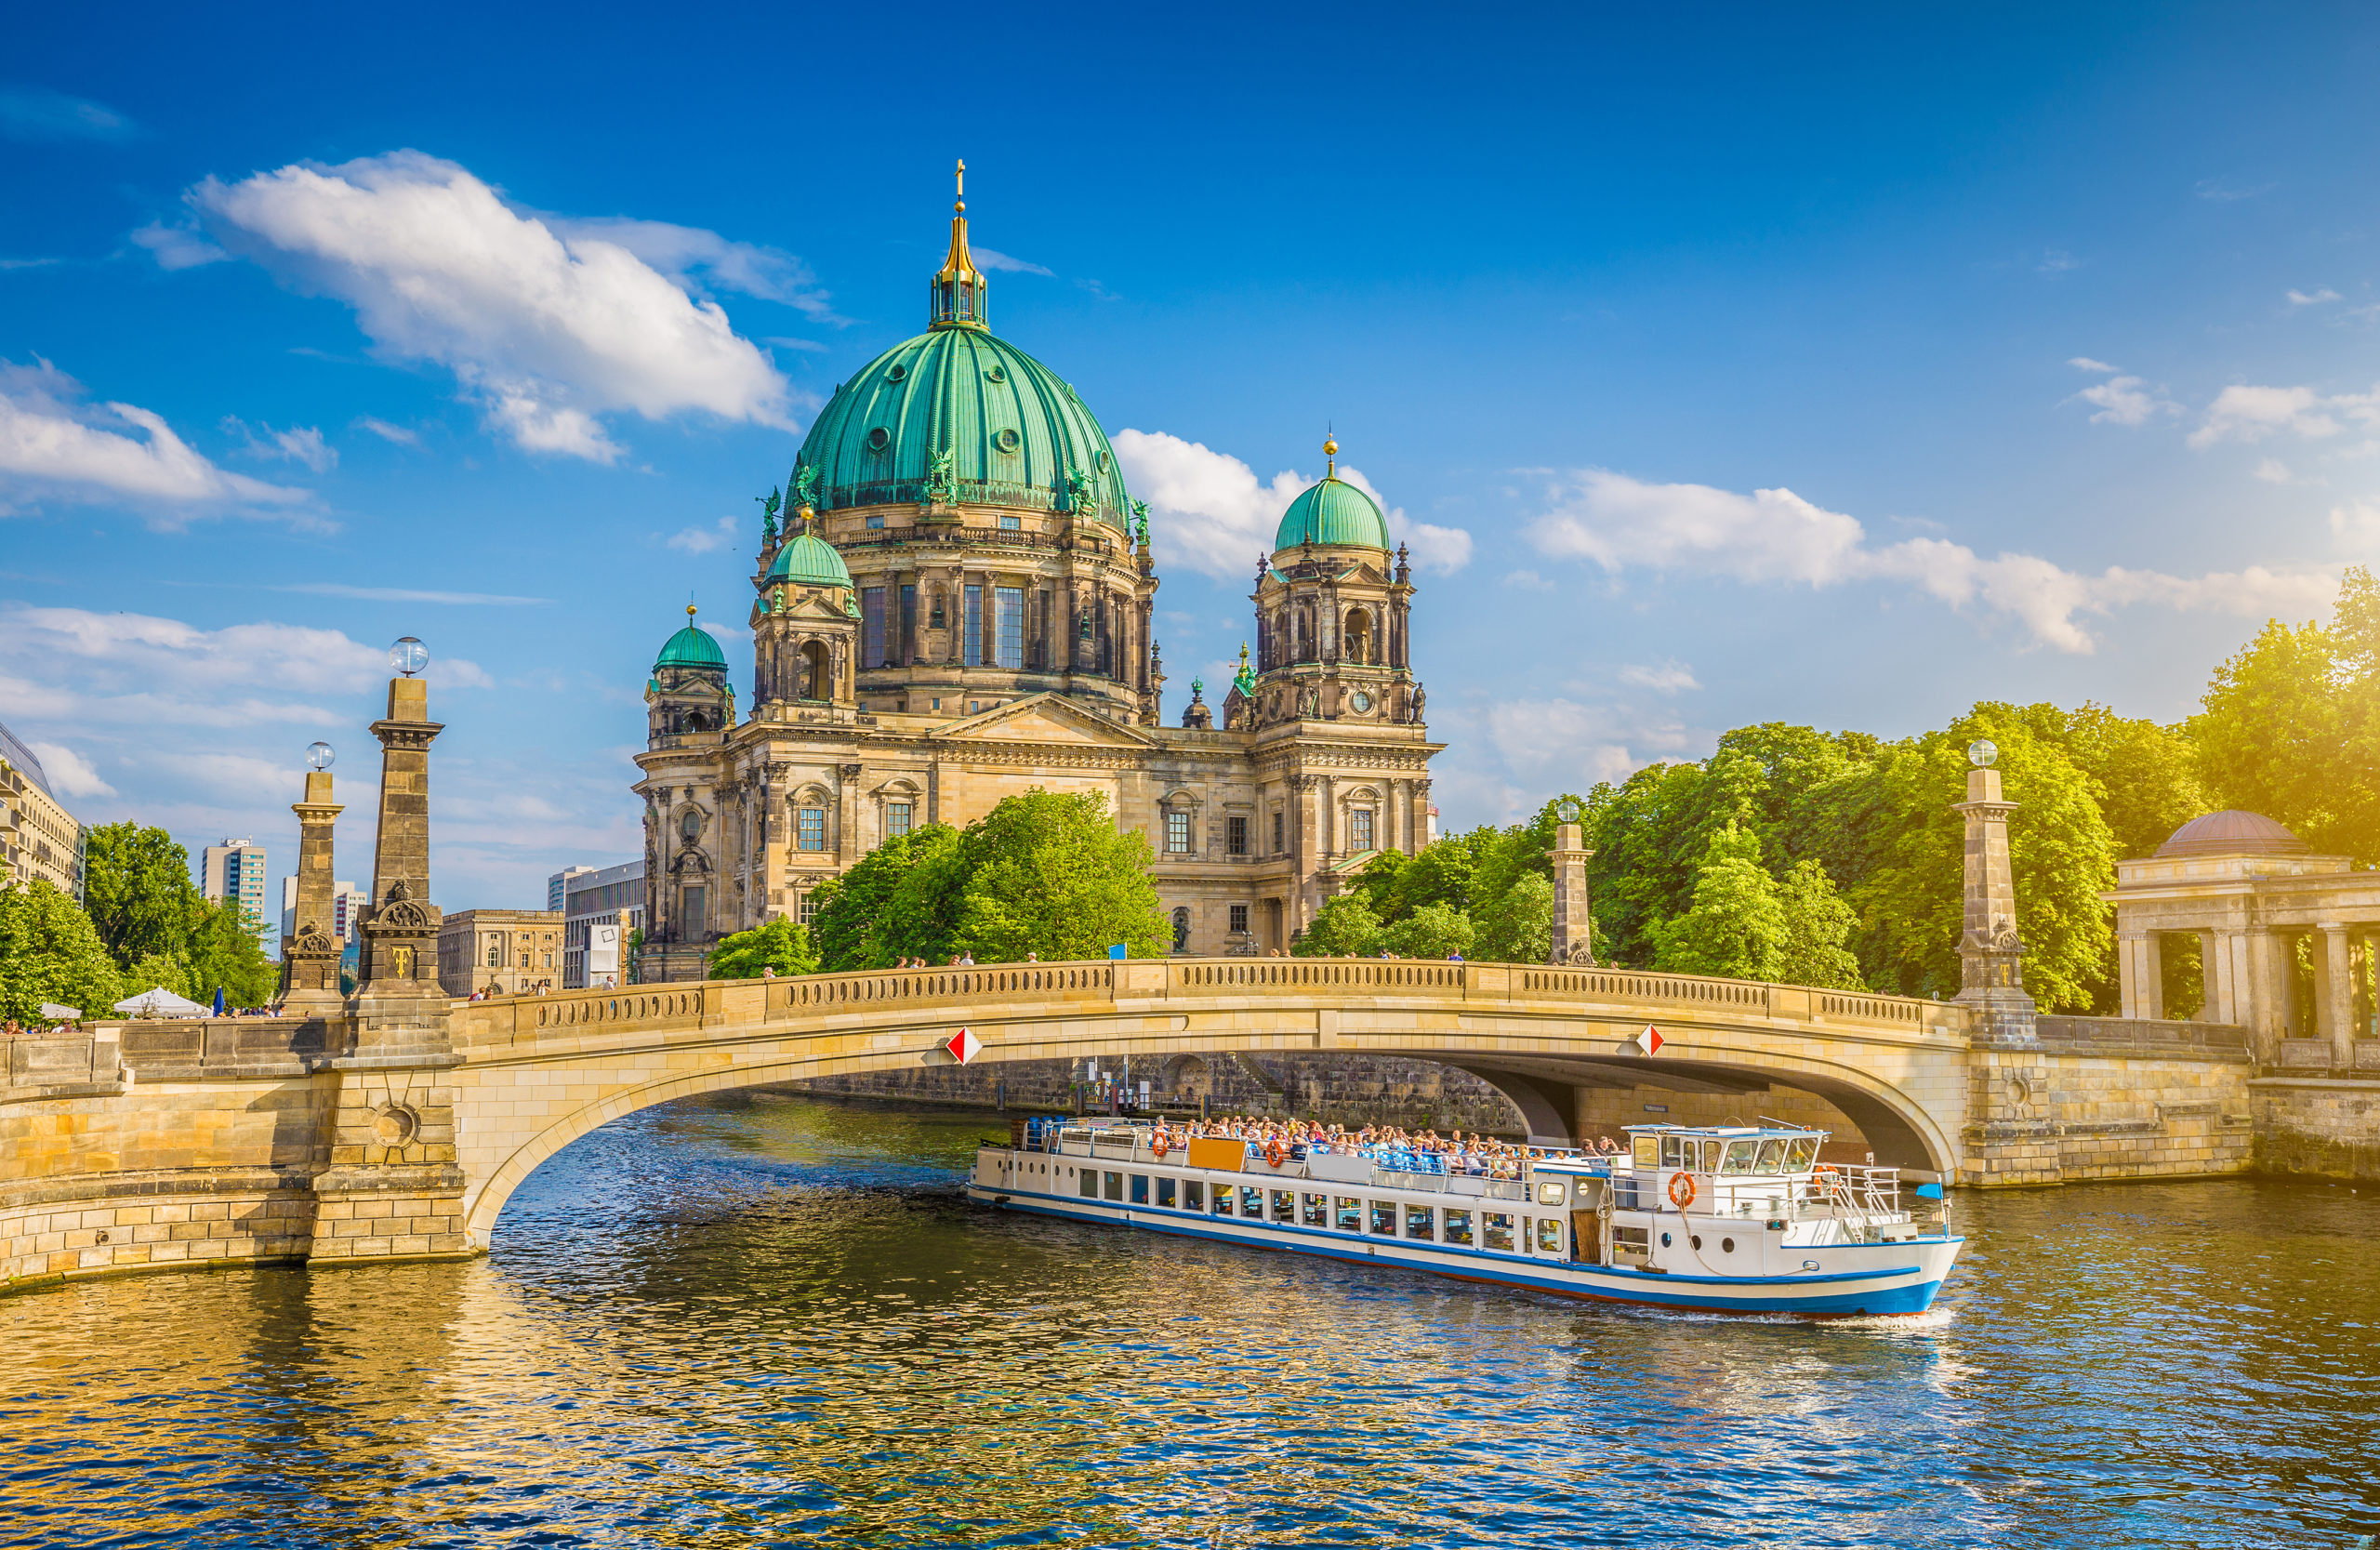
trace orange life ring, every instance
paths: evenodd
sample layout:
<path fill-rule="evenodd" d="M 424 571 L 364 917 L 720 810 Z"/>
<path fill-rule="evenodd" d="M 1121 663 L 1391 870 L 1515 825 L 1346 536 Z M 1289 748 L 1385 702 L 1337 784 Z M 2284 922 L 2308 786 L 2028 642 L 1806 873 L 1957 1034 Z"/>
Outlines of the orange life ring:
<path fill-rule="evenodd" d="M 1697 1187 L 1693 1175 L 1687 1172 L 1682 1172 L 1674 1173 L 1667 1192 L 1670 1199 L 1682 1212 L 1696 1199 Z"/>
<path fill-rule="evenodd" d="M 1263 1154 L 1265 1161 L 1272 1167 L 1278 1169 L 1286 1162 L 1288 1155 L 1287 1149 L 1279 1140 L 1276 1138 L 1267 1143 Z"/>
<path fill-rule="evenodd" d="M 1155 1137 L 1151 1144 L 1152 1154 L 1155 1159 L 1161 1159 L 1166 1157 L 1170 1147 L 1170 1141 L 1165 1136 L 1160 1134 Z"/>

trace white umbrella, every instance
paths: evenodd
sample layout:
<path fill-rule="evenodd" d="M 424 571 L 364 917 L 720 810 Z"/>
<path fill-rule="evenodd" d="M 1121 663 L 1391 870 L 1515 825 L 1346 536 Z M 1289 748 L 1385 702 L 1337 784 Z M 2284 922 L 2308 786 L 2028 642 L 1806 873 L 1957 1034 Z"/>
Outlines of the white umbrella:
<path fill-rule="evenodd" d="M 205 1007 L 158 987 L 149 991 L 115 1003 L 112 1009 L 117 1013 L 134 1016 L 199 1016 L 208 1014 Z"/>
<path fill-rule="evenodd" d="M 70 1021 L 79 1020 L 83 1014 L 79 1009 L 57 1003 L 45 1002 L 41 1004 L 38 1014 L 45 1019 Z"/>

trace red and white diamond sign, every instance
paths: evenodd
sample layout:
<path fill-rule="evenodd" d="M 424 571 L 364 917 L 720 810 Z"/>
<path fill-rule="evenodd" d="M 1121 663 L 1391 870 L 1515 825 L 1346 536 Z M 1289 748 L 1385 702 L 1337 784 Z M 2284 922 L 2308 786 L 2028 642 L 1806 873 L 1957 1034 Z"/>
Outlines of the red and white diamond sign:
<path fill-rule="evenodd" d="M 962 1027 L 945 1045 L 945 1049 L 962 1066 L 971 1063 L 980 1051 L 982 1042 L 968 1029 Z"/>
<path fill-rule="evenodd" d="M 1638 1044 L 1646 1055 L 1657 1053 L 1666 1040 L 1655 1027 L 1647 1025 L 1633 1041 Z"/>

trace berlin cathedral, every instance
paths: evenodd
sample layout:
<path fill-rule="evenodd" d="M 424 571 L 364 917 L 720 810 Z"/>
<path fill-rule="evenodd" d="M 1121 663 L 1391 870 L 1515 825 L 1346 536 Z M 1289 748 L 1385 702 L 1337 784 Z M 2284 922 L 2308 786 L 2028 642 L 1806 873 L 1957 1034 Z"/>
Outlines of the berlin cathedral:
<path fill-rule="evenodd" d="M 886 351 L 835 391 L 800 449 L 783 528 L 770 511 L 751 577 L 755 671 L 749 705 L 740 717 L 721 647 L 691 620 L 662 646 L 647 686 L 648 748 L 641 755 L 647 898 L 642 979 L 697 979 L 717 939 L 786 914 L 807 921 L 810 892 L 916 825 L 971 823 L 1006 797 L 1034 788 L 1102 794 L 1120 825 L 1146 834 L 1175 952 L 1235 956 L 1285 950 L 1327 897 L 1381 850 L 1416 851 L 1431 840 L 1425 696 L 1409 661 L 1410 567 L 1372 499 L 1331 471 L 1291 502 L 1253 582 L 1255 658 L 1247 652 L 1218 712 L 1197 682 L 1177 727 L 1160 724 L 1161 657 L 1150 626 L 1157 585 L 1144 506 L 1132 500 L 1105 433 L 1068 383 L 987 328 L 987 281 L 970 258 L 963 195 L 931 293 L 929 330 Z"/>

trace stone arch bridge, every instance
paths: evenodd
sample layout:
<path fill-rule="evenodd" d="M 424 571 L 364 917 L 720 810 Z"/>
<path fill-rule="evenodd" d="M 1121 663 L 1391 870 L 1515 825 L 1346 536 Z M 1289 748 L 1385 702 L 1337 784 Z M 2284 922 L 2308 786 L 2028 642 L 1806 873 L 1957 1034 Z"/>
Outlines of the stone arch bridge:
<path fill-rule="evenodd" d="M 2046 1184 L 2078 1178 L 2234 1172 L 2248 1166 L 2247 1053 L 2207 1026 L 2047 1018 L 2023 1045 L 1991 1040 L 1962 1004 L 1611 969 L 1323 959 L 1167 959 L 954 968 L 654 986 L 436 1004 L 397 1053 L 378 1053 L 353 1018 L 103 1023 L 76 1040 L 15 1040 L 0 1100 L 0 1243 L 7 1283 L 232 1259 L 337 1260 L 466 1255 L 484 1251 L 508 1199 L 543 1161 L 589 1130 L 657 1103 L 722 1090 L 946 1062 L 941 1044 L 963 1025 L 983 1042 L 979 1060 L 1329 1052 L 1425 1057 L 1476 1074 L 1511 1096 L 1540 1140 L 1562 1142 L 1597 1103 L 1676 1094 L 1748 1119 L 1775 1088 L 1808 1095 L 1857 1130 L 1880 1160 L 1964 1185 Z M 1634 1040 L 1649 1023 L 1666 1041 L 1650 1056 Z"/>

